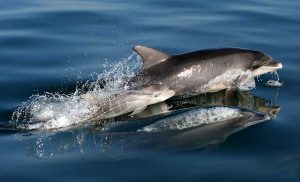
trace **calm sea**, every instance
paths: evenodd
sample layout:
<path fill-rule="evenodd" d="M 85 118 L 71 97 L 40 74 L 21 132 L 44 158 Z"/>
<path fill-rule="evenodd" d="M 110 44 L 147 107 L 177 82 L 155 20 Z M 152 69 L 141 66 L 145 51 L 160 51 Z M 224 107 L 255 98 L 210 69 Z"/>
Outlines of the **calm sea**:
<path fill-rule="evenodd" d="M 178 1 L 166 0 L 133 0 L 129 1 L 113 0 L 88 0 L 12 0 L 6 1 L 0 0 L 0 122 L 2 126 L 0 133 L 0 181 L 159 181 L 298 181 L 300 177 L 300 114 L 299 110 L 300 72 L 300 0 L 231 0 L 227 1 L 193 0 Z M 284 86 L 274 88 L 263 86 L 273 75 L 262 76 L 255 89 L 251 90 L 251 94 L 269 100 L 281 109 L 276 118 L 250 127 L 235 133 L 209 147 L 197 147 L 184 151 L 180 147 L 162 152 L 153 148 L 146 140 L 151 140 L 157 136 L 145 137 L 145 146 L 143 146 L 143 136 L 119 134 L 102 136 L 96 128 L 78 128 L 48 133 L 17 132 L 6 127 L 14 110 L 33 95 L 48 92 L 73 93 L 78 85 L 94 78 L 90 73 L 101 74 L 107 67 L 130 57 L 133 45 L 145 45 L 159 49 L 172 54 L 177 54 L 199 49 L 221 47 L 239 47 L 260 50 L 281 61 L 284 68 L 278 72 Z"/>

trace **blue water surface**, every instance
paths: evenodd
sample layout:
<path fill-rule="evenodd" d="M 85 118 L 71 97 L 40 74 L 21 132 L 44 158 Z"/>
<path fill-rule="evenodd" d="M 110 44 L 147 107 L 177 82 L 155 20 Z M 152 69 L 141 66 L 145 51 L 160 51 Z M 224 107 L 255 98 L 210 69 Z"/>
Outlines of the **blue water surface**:
<path fill-rule="evenodd" d="M 255 125 L 230 136 L 223 142 L 204 149 L 198 148 L 186 151 L 159 152 L 147 147 L 137 151 L 121 151 L 112 149 L 106 140 L 94 142 L 91 138 L 98 138 L 94 131 L 83 131 L 79 129 L 61 132 L 57 138 L 37 134 L 18 132 L 4 128 L 0 130 L 0 181 L 157 181 L 298 181 L 300 177 L 300 115 L 299 108 L 300 32 L 300 0 L 233 0 L 225 1 L 191 0 L 180 1 L 136 0 L 127 1 L 115 0 L 51 0 L 12 0 L 8 1 L 0 0 L 0 123 L 4 126 L 11 120 L 12 112 L 32 95 L 47 92 L 56 92 L 69 93 L 74 91 L 79 83 L 91 79 L 90 73 L 103 73 L 105 62 L 113 65 L 132 54 L 132 47 L 136 45 L 146 45 L 173 54 L 177 54 L 199 49 L 219 47 L 241 47 L 263 51 L 282 62 L 283 68 L 279 73 L 283 88 L 272 88 L 263 86 L 271 75 L 264 76 L 251 93 L 272 100 L 282 109 L 277 117 L 270 121 Z M 124 137 L 120 136 L 113 141 L 122 141 Z M 107 145 L 110 152 L 102 152 Z"/>

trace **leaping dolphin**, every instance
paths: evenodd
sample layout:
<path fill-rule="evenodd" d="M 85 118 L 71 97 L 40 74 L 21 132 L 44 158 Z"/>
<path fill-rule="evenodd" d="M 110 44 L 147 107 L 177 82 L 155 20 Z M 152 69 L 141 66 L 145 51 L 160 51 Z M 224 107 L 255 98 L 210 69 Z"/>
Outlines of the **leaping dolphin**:
<path fill-rule="evenodd" d="M 161 52 L 152 48 L 141 46 L 136 46 L 132 49 L 139 54 L 143 60 L 143 65 L 138 74 L 129 81 L 129 85 L 132 88 L 139 88 L 146 87 L 151 84 L 160 84 L 166 86 L 171 90 L 175 90 L 175 96 L 195 93 L 197 94 L 211 92 L 215 92 L 226 89 L 234 89 L 238 85 L 243 83 L 256 76 L 275 71 L 282 68 L 282 64 L 274 60 L 269 56 L 259 51 L 237 48 L 229 48 L 207 49 L 187 53 L 179 55 L 172 56 L 166 53 Z"/>

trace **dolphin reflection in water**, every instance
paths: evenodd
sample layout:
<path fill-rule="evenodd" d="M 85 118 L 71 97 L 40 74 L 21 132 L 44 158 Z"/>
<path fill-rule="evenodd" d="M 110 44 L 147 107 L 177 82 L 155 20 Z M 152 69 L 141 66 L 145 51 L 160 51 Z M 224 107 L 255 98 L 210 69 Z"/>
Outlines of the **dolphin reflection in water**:
<path fill-rule="evenodd" d="M 270 101 L 253 95 L 248 92 L 235 92 L 230 94 L 223 92 L 218 92 L 203 96 L 202 95 L 180 100 L 169 100 L 163 103 L 149 107 L 142 113 L 136 117 L 126 116 L 115 118 L 115 122 L 110 123 L 103 126 L 101 123 L 78 128 L 73 128 L 68 130 L 37 134 L 30 137 L 28 147 L 30 155 L 37 157 L 47 157 L 64 154 L 68 152 L 96 152 L 103 153 L 114 156 L 129 156 L 152 151 L 176 151 L 197 149 L 221 142 L 229 136 L 252 125 L 275 118 L 280 109 L 278 106 L 274 106 Z M 247 103 L 242 101 L 247 99 Z M 203 101 L 202 97 L 207 98 Z M 141 114 L 145 113 L 144 118 Z"/>
<path fill-rule="evenodd" d="M 277 113 L 280 111 L 280 107 L 273 104 L 272 99 L 267 99 L 253 95 L 248 91 L 228 91 L 225 90 L 213 93 L 202 94 L 184 99 L 180 98 L 168 100 L 164 102 L 148 106 L 147 110 L 146 110 L 141 113 L 134 116 L 128 117 L 125 115 L 118 117 L 118 120 L 127 120 L 148 117 L 161 114 L 170 112 L 186 108 L 190 108 L 198 106 L 204 107 L 209 106 L 233 106 L 267 114 L 271 117 L 275 118 Z"/>

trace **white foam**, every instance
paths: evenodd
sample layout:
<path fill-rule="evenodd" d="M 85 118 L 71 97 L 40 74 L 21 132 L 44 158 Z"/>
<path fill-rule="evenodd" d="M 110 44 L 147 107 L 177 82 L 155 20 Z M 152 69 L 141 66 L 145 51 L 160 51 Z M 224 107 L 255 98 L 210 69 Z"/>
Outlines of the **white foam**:
<path fill-rule="evenodd" d="M 89 119 L 97 110 L 100 104 L 112 95 L 126 91 L 125 85 L 130 77 L 134 76 L 136 70 L 140 68 L 141 62 L 136 54 L 134 52 L 133 54 L 114 65 L 104 65 L 108 71 L 105 71 L 101 74 L 92 74 L 97 77 L 93 81 L 89 81 L 85 84 L 77 89 L 74 93 L 69 95 L 54 93 L 47 93 L 40 95 L 35 95 L 31 97 L 29 101 L 28 101 L 18 108 L 16 110 L 13 114 L 10 122 L 16 125 L 17 127 L 25 129 L 53 129 L 65 127 L 79 123 Z M 105 86 L 101 85 L 105 81 Z"/>
<path fill-rule="evenodd" d="M 219 122 L 220 122 L 237 117 L 241 116 L 241 112 L 239 109 L 223 107 L 217 107 L 213 108 L 203 108 L 189 111 L 182 114 L 163 119 L 153 124 L 147 126 L 137 131 L 154 132 L 172 130 L 180 130 L 184 129 L 198 126 L 204 124 Z"/>
<path fill-rule="evenodd" d="M 268 80 L 265 84 L 266 86 L 275 87 L 280 87 L 284 84 L 276 80 Z"/>
<path fill-rule="evenodd" d="M 273 79 L 268 80 L 265 84 L 266 86 L 275 87 L 280 87 L 284 84 L 281 82 L 280 83 L 280 79 L 278 74 L 275 70 L 274 73 L 275 77 L 273 81 Z"/>

